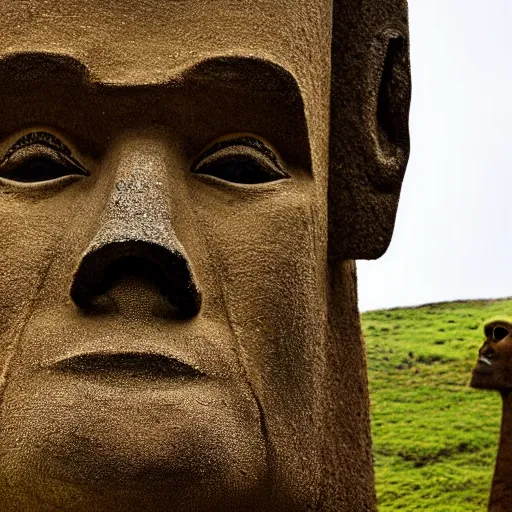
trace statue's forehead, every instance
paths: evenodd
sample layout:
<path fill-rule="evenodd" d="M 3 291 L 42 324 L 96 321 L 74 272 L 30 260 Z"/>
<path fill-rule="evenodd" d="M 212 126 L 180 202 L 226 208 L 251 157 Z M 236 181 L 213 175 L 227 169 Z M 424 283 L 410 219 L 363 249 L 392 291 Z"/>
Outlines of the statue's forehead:
<path fill-rule="evenodd" d="M 0 0 L 0 72 L 15 57 L 25 55 L 59 55 L 69 62 L 77 62 L 84 68 L 92 81 L 121 86 L 131 86 L 170 83 L 206 62 L 219 57 L 230 60 L 243 56 L 244 68 L 254 76 L 253 66 L 246 66 L 249 60 L 270 63 L 282 71 L 278 76 L 292 78 L 301 100 L 313 170 L 327 169 L 331 61 L 332 0 L 294 0 L 290 2 L 273 0 Z M 259 82 L 267 80 L 278 86 L 282 82 L 274 80 L 275 73 L 258 73 Z M 32 83 L 35 74 L 33 70 L 22 75 Z"/>
<path fill-rule="evenodd" d="M 502 317 L 493 318 L 486 321 L 484 325 L 484 329 L 491 328 L 498 326 L 508 328 L 512 327 L 512 318 L 507 316 L 500 316 Z"/>
<path fill-rule="evenodd" d="M 121 1 L 89 0 L 1 0 L 0 8 L 0 54 L 31 52 L 43 52 L 65 54 L 82 62 L 99 81 L 122 84 L 157 83 L 167 81 L 180 69 L 185 69 L 207 57 L 218 55 L 243 55 L 269 59 L 289 71 L 305 88 L 320 81 L 329 73 L 331 17 L 331 0 L 295 0 L 291 3 L 273 0 L 125 0 Z"/>

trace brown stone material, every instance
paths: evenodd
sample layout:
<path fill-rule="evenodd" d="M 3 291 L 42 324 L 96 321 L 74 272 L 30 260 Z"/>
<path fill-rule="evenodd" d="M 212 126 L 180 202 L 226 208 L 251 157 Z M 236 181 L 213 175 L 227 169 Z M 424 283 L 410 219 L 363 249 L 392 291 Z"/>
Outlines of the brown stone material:
<path fill-rule="evenodd" d="M 409 153 L 408 114 L 410 95 L 407 8 L 405 0 L 123 0 L 0 0 L 0 258 L 0 511 L 5 512 L 153 512 L 288 511 L 359 512 L 375 510 L 365 355 L 359 322 L 354 259 L 379 257 L 390 243 L 402 180 Z"/>
<path fill-rule="evenodd" d="M 502 420 L 499 444 L 488 510 L 492 512 L 512 512 L 512 387 L 512 323 L 504 320 L 496 320 L 487 323 L 484 328 L 486 339 L 479 352 L 478 361 L 472 375 L 471 387 L 499 391 L 502 399 Z"/>

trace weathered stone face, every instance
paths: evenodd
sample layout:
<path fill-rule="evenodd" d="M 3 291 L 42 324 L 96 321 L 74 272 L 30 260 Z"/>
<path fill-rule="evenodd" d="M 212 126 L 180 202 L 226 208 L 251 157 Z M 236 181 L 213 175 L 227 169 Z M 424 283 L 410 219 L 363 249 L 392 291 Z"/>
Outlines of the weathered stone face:
<path fill-rule="evenodd" d="M 383 251 L 391 232 L 409 142 L 392 137 L 408 106 L 407 46 L 394 53 L 388 41 L 407 37 L 374 21 L 396 11 L 405 17 L 403 7 L 370 5 L 375 15 L 356 34 L 365 34 L 368 63 L 356 86 L 370 92 L 335 115 L 360 116 L 366 137 L 358 148 L 332 137 L 347 127 L 331 126 L 331 47 L 337 56 L 343 35 L 343 4 L 333 11 L 332 2 L 303 0 L 290 5 L 276 1 L 236 2 L 193 0 L 185 2 L 50 2 L 7 0 L 0 4 L 0 96 L 3 117 L 0 129 L 0 256 L 0 360 L 2 364 L 0 434 L 0 501 L 5 511 L 332 510 L 366 510 L 374 506 L 364 356 L 359 329 L 353 267 L 348 259 Z M 333 166 L 339 173 L 352 153 L 354 164 L 347 187 L 331 181 Z M 329 233 L 338 232 L 329 216 L 334 202 L 347 214 L 337 242 Z M 393 111 L 395 95 L 403 105 L 399 116 Z M 388 171 L 376 180 L 373 174 L 380 164 Z M 338 38 L 333 48 L 333 25 Z"/>
<path fill-rule="evenodd" d="M 471 387 L 498 390 L 503 391 L 512 390 L 512 324 L 506 321 L 494 321 L 486 324 L 484 328 L 486 339 L 479 351 L 478 357 L 478 361 L 473 371 L 471 383 Z"/>

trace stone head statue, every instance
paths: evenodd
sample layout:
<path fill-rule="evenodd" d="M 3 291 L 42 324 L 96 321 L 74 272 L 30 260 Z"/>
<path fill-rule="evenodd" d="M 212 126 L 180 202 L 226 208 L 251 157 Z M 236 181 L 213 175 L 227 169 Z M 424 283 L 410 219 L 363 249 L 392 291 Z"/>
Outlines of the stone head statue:
<path fill-rule="evenodd" d="M 2 511 L 335 511 L 364 511 L 375 509 L 365 361 L 359 324 L 353 259 L 379 257 L 389 244 L 409 149 L 407 121 L 410 92 L 406 0 L 298 0 L 291 3 L 272 0 L 159 0 L 108 2 L 97 0 L 1 0 L 0 21 L 0 257 L 0 501 Z"/>
<path fill-rule="evenodd" d="M 470 386 L 475 388 L 499 391 L 502 399 L 502 409 L 501 424 L 498 448 L 488 506 L 489 512 L 507 512 L 512 510 L 512 473 L 511 469 L 512 449 L 512 319 L 501 318 L 486 322 L 484 329 L 486 339 L 479 351 L 477 364 L 473 370 Z"/>
<path fill-rule="evenodd" d="M 471 382 L 471 387 L 504 391 L 512 391 L 512 324 L 509 320 L 498 319 L 487 322 L 484 328 L 486 339 L 479 351 L 477 364 L 473 370 Z"/>

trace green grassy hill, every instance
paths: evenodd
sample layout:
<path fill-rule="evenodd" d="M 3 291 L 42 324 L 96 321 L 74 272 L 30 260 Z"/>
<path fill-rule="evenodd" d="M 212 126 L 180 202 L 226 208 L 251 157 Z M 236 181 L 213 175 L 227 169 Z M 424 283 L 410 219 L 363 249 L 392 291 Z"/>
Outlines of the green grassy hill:
<path fill-rule="evenodd" d="M 495 462 L 501 416 L 501 399 L 497 392 L 470 389 L 468 385 L 472 368 L 476 361 L 477 352 L 483 341 L 483 322 L 492 317 L 512 314 L 512 299 L 442 303 L 415 308 L 374 311 L 362 314 L 363 330 L 366 338 L 372 411 L 372 424 L 377 492 L 380 512 L 402 511 L 485 511 Z"/>

